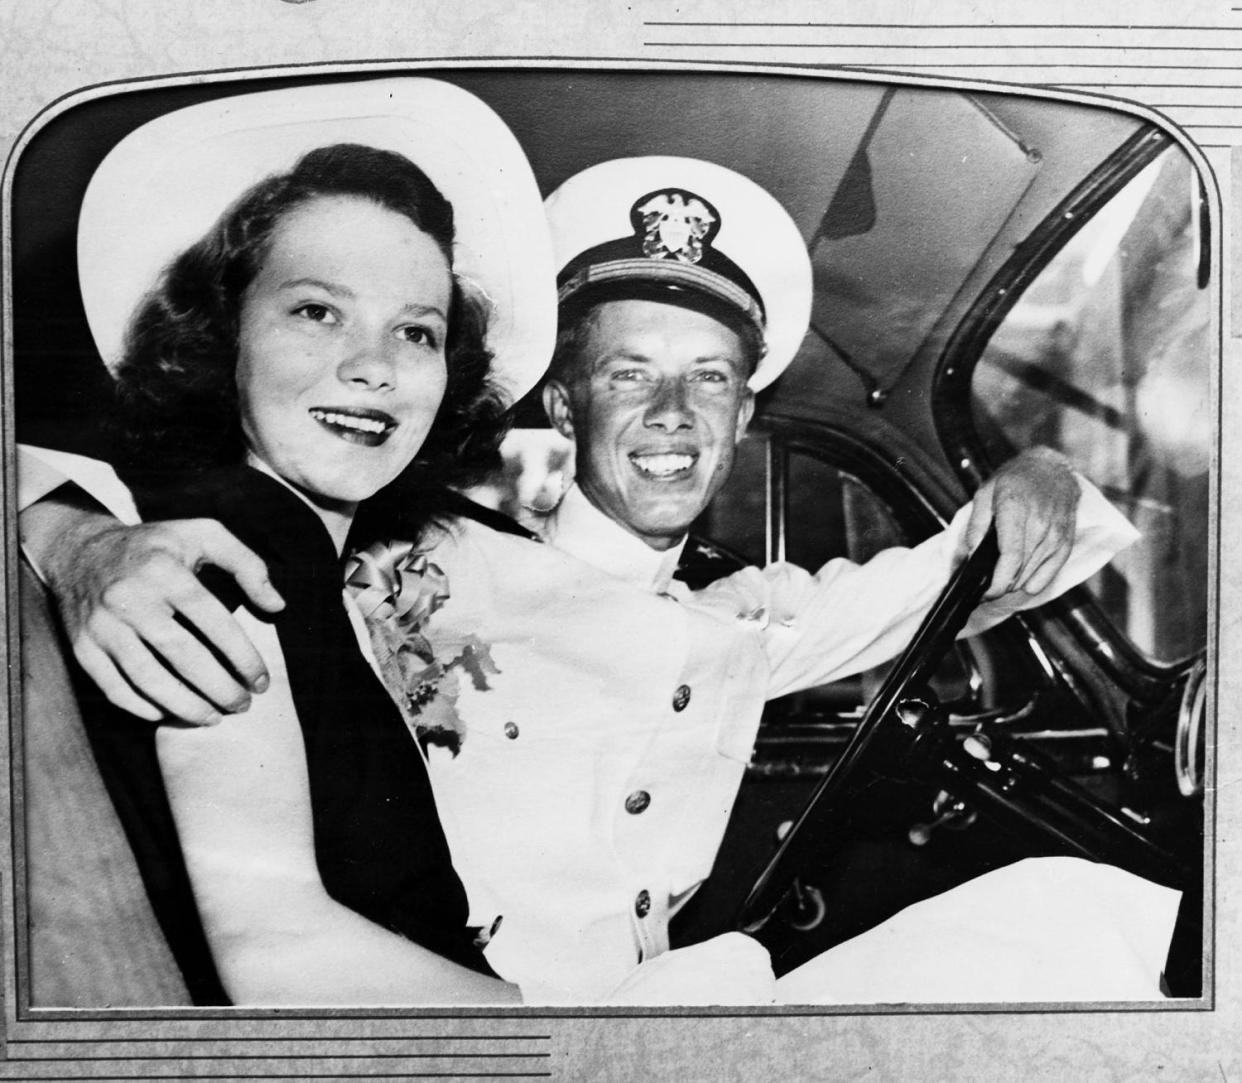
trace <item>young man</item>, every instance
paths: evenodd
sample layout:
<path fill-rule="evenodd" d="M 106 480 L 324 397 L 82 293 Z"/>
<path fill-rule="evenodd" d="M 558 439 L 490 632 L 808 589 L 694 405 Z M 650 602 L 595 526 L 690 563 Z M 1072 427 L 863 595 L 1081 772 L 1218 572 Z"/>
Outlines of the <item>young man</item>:
<path fill-rule="evenodd" d="M 766 700 L 869 668 L 901 650 L 961 557 L 995 519 L 1002 553 L 987 599 L 967 630 L 977 632 L 1020 609 L 1040 604 L 1090 575 L 1135 537 L 1130 527 L 1053 452 L 1029 452 L 997 474 L 945 531 L 913 550 L 888 550 L 863 567 L 836 560 L 814 575 L 788 565 L 747 569 L 694 594 L 672 578 L 687 530 L 723 484 L 754 408 L 754 395 L 791 361 L 808 323 L 811 286 L 807 252 L 789 216 L 761 188 L 721 167 L 688 159 L 654 158 L 607 162 L 569 180 L 548 202 L 560 266 L 561 333 L 544 400 L 552 424 L 577 444 L 577 480 L 542 528 L 545 546 L 466 523 L 423 541 L 448 587 L 419 631 L 442 662 L 469 643 L 493 663 L 470 681 L 461 675 L 452 712 L 458 748 L 429 750 L 437 802 L 477 925 L 494 930 L 487 954 L 495 969 L 536 1000 L 765 1001 L 771 981 L 751 942 L 735 936 L 667 955 L 669 918 L 710 872 Z M 128 532 L 82 517 L 75 536 L 91 538 L 68 559 L 47 558 L 45 510 L 34 508 L 22 524 L 57 593 L 80 660 L 121 705 L 198 721 L 245 705 L 245 690 L 177 621 L 197 625 L 239 672 L 258 684 L 262 666 L 231 619 L 193 580 L 192 568 L 212 562 L 236 573 L 257 604 L 272 606 L 253 558 L 203 523 L 150 525 Z M 392 596 L 391 581 L 360 585 L 376 602 Z M 153 662 L 148 644 L 157 644 L 172 670 Z M 433 713 L 416 706 L 410 720 L 417 727 Z"/>

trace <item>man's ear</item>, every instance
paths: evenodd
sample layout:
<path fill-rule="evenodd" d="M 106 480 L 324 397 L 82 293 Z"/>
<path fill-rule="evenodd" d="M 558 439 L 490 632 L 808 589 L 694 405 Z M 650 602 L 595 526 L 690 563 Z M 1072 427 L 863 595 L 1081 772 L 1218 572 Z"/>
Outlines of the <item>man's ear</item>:
<path fill-rule="evenodd" d="M 550 379 L 545 384 L 542 391 L 542 400 L 545 412 L 554 429 L 564 437 L 570 440 L 574 437 L 572 410 L 568 388 L 558 380 Z"/>
<path fill-rule="evenodd" d="M 755 392 L 746 386 L 742 400 L 739 405 L 735 429 L 735 445 L 741 442 L 746 433 L 749 423 L 753 416 L 755 405 Z"/>

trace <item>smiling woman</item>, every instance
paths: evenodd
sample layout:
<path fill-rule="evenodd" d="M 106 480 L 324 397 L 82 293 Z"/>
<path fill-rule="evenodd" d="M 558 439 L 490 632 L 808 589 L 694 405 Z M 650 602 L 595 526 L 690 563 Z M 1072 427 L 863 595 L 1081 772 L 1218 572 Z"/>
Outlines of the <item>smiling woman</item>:
<path fill-rule="evenodd" d="M 447 254 L 451 212 L 440 209 L 437 237 L 415 223 L 432 217 L 410 199 L 404 213 L 362 195 L 331 194 L 378 167 L 398 176 L 402 160 L 364 147 L 337 146 L 308 154 L 292 179 L 278 178 L 250 196 L 218 230 L 176 262 L 163 288 L 138 315 L 131 348 L 117 372 L 130 447 L 140 455 L 131 465 L 143 475 L 154 444 L 160 468 L 195 456 L 227 462 L 240 435 L 248 463 L 293 485 L 325 518 L 340 549 L 357 502 L 396 479 L 414 459 L 436 416 L 446 388 L 446 331 L 454 293 L 458 311 L 469 303 L 452 284 Z M 239 410 L 232 411 L 227 352 L 219 351 L 221 422 L 197 445 L 186 440 L 186 424 L 166 409 L 170 400 L 202 410 L 198 395 L 189 398 L 183 368 L 170 368 L 166 357 L 186 316 L 170 299 L 213 296 L 202 280 L 237 275 L 230 264 L 214 267 L 210 253 L 227 250 L 229 233 L 244 235 L 267 254 L 236 303 L 238 328 L 235 381 Z M 456 351 L 455 362 L 480 368 L 481 340 Z M 282 198 L 292 205 L 279 217 L 270 205 Z M 160 407 L 161 425 L 151 425 L 155 405 Z M 268 221 L 267 233 L 254 220 L 262 214 Z M 244 250 L 231 258 L 245 263 Z M 319 186 L 326 194 L 306 195 Z M 411 174 L 411 189 L 422 175 Z"/>
<path fill-rule="evenodd" d="M 313 1000 L 330 995 L 331 986 L 315 980 L 334 936 L 369 942 L 400 961 L 415 989 L 420 981 L 448 1000 L 461 990 L 491 1000 L 508 999 L 503 984 L 488 992 L 488 970 L 465 928 L 464 894 L 450 864 L 416 748 L 359 657 L 349 659 L 349 624 L 330 579 L 359 502 L 395 480 L 411 465 L 442 405 L 448 370 L 465 353 L 455 391 L 474 405 L 476 436 L 487 450 L 483 405 L 497 401 L 486 380 L 488 354 L 476 335 L 446 350 L 448 320 L 467 305 L 451 278 L 452 210 L 420 169 L 395 153 L 341 144 L 309 152 L 288 172 L 263 181 L 244 195 L 203 240 L 178 257 L 140 310 L 117 376 L 132 457 L 123 466 L 144 516 L 212 513 L 266 558 L 289 607 L 276 629 L 296 722 L 279 699 L 205 737 L 182 730 L 125 728 L 95 696 L 94 746 L 131 837 L 155 836 L 151 847 L 136 847 L 152 900 L 197 1001 L 288 1001 L 295 978 Z M 351 710 L 369 704 L 365 720 L 350 732 L 341 725 L 324 668 L 349 675 Z M 204 430 L 205 401 L 196 380 L 214 368 L 221 426 Z M 376 867 L 357 858 L 378 848 L 386 852 L 384 871 L 402 887 L 380 889 Z M 323 525 L 263 479 L 261 472 L 301 498 Z M 160 429 L 148 426 L 155 403 L 167 407 Z M 309 930 L 288 949 L 286 925 Z M 260 854 L 267 859 L 261 873 L 244 874 Z M 164 793 L 176 827 L 161 819 Z M 258 916 L 255 901 L 277 918 Z M 400 851 L 383 841 L 402 837 Z"/>
<path fill-rule="evenodd" d="M 246 290 L 239 337 L 237 382 L 243 407 L 242 424 L 251 461 L 294 484 L 321 508 L 338 501 L 349 506 L 369 494 L 376 481 L 391 482 L 412 461 L 434 419 L 447 380 L 444 343 L 452 288 L 447 257 L 431 237 L 394 212 L 359 199 L 317 199 L 292 212 L 278 227 L 265 264 Z M 350 447 L 327 449 L 324 434 Z M 345 252 L 336 251 L 340 238 L 351 239 Z"/>
<path fill-rule="evenodd" d="M 96 760 L 130 843 L 155 914 L 195 1003 L 506 1002 L 517 990 L 494 977 L 466 924 L 466 900 L 438 820 L 424 762 L 341 583 L 339 560 L 359 502 L 396 483 L 407 498 L 491 464 L 510 392 L 538 371 L 512 356 L 493 378 L 487 316 L 457 273 L 454 256 L 478 237 L 479 209 L 426 130 L 407 143 L 449 177 L 445 191 L 462 199 L 467 228 L 458 233 L 454 207 L 427 173 L 397 150 L 351 142 L 319 145 L 331 127 L 331 109 L 318 88 L 251 96 L 228 103 L 231 130 L 217 139 L 212 153 L 234 166 L 254 128 L 280 133 L 282 169 L 265 146 L 250 182 L 203 235 L 178 254 L 169 236 L 139 252 L 100 238 L 127 172 L 148 163 L 122 143 L 82 214 L 83 294 L 99 345 L 119 387 L 118 466 L 144 519 L 215 517 L 265 561 L 285 604 L 279 616 L 256 618 L 223 586 L 210 605 L 234 609 L 268 663 L 272 686 L 245 717 L 230 715 L 206 731 L 153 725 L 80 679 L 77 688 Z M 511 285 L 503 247 L 523 228 L 538 240 L 543 225 L 537 194 L 514 143 L 502 166 L 514 216 L 469 268 L 489 297 L 505 297 Z M 349 109 L 398 110 L 391 127 L 409 125 L 409 97 L 448 100 L 491 140 L 508 136 L 498 119 L 466 93 L 421 79 L 343 88 Z M 98 301 L 120 271 L 138 305 L 127 333 L 115 335 L 116 311 Z M 165 639 L 155 649 L 172 666 L 204 648 L 186 628 L 183 641 Z M 551 289 L 521 319 L 537 348 L 539 327 L 551 327 Z M 157 168 L 175 201 L 182 164 L 157 156 Z M 160 121 L 198 130 L 202 108 Z M 165 269 L 147 294 L 134 265 Z M 522 259 L 538 265 L 537 247 Z"/>

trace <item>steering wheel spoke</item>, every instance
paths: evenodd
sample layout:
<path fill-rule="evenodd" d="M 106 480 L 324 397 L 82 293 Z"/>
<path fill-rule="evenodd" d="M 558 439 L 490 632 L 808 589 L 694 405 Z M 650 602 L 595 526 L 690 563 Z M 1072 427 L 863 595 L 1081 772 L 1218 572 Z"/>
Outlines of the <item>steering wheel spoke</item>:
<path fill-rule="evenodd" d="M 810 860 L 821 859 L 840 833 L 832 829 L 843 822 L 853 788 L 866 777 L 869 767 L 909 755 L 917 743 L 933 740 L 945 730 L 940 705 L 929 686 L 929 680 L 986 591 L 999 553 L 995 533 L 991 529 L 970 557 L 955 572 L 909 644 L 885 678 L 844 750 L 826 775 L 756 881 L 739 912 L 735 928 L 752 931 L 764 925 Z"/>

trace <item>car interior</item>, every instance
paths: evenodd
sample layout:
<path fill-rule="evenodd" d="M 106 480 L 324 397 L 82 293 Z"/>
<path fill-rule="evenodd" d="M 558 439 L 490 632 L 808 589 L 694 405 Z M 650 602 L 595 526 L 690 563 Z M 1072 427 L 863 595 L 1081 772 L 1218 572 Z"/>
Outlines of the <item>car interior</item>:
<path fill-rule="evenodd" d="M 789 209 L 811 251 L 815 288 L 812 324 L 795 362 L 760 401 L 731 480 L 697 526 L 680 575 L 695 587 L 746 564 L 787 560 L 808 568 L 926 539 L 1010 456 L 1035 444 L 1058 448 L 1142 531 L 1143 539 L 1080 589 L 969 641 L 929 638 L 913 659 L 771 702 L 713 876 L 676 919 L 674 943 L 692 943 L 730 928 L 751 928 L 771 949 L 779 973 L 932 894 L 1025 855 L 1067 852 L 1119 864 L 1184 890 L 1183 911 L 1165 978 L 1169 995 L 1194 1000 L 1212 979 L 1203 967 L 1205 861 L 1211 838 L 1214 377 L 1211 241 L 1204 186 L 1185 147 L 1151 117 L 1059 96 L 789 71 L 509 67 L 418 69 L 476 92 L 512 126 L 546 193 L 587 165 L 620 155 L 673 154 L 710 158 L 752 177 Z M 20 564 L 20 701 L 10 717 L 16 863 L 13 897 L 25 1009 L 188 1004 L 83 736 L 55 611 L 35 573 Z M 12 402 L 19 442 L 98 453 L 109 377 L 93 356 L 76 284 L 75 211 L 93 169 L 116 141 L 148 119 L 197 100 L 323 76 L 280 76 L 111 89 L 59 109 L 31 138 L 14 170 L 11 202 Z M 548 428 L 534 399 L 519 404 L 502 475 L 470 496 L 524 523 L 553 505 L 573 475 L 572 450 Z M 934 754 L 900 745 L 900 708 L 924 703 Z M 975 776 L 981 739 L 1015 780 L 1007 790 Z"/>

